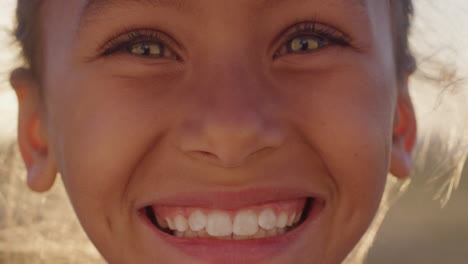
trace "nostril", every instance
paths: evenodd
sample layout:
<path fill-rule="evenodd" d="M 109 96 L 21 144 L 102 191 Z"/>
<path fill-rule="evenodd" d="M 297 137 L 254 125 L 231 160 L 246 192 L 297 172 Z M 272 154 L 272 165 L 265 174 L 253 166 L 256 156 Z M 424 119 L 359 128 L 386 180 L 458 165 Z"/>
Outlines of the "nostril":
<path fill-rule="evenodd" d="M 211 163 L 218 163 L 220 162 L 220 158 L 215 154 L 214 154 L 211 152 L 207 151 L 195 150 L 196 151 L 191 151 L 189 152 L 190 156 L 191 156 L 196 159 L 199 159 L 210 162 Z"/>
<path fill-rule="evenodd" d="M 232 152 L 225 152 L 219 151 L 219 154 L 207 151 L 200 150 L 190 151 L 188 156 L 192 156 L 192 158 L 205 161 L 211 163 L 211 164 L 228 168 L 233 168 L 241 166 L 249 160 L 252 159 L 252 156 L 258 156 L 263 154 L 261 153 L 266 153 L 270 150 L 275 149 L 270 147 L 266 147 L 257 150 L 247 151 L 243 153 Z"/>
<path fill-rule="evenodd" d="M 283 144 L 286 137 L 286 130 L 283 123 L 277 120 L 269 121 L 266 117 L 258 114 L 256 110 L 254 117 L 252 111 L 242 110 L 240 113 L 231 111 L 226 114 L 225 111 L 218 111 L 207 113 L 201 118 L 182 121 L 175 133 L 175 143 L 179 149 L 192 159 L 208 162 L 213 165 L 225 167 L 239 167 L 251 160 L 252 157 L 259 157 L 261 153 L 269 153 L 278 148 Z"/>
<path fill-rule="evenodd" d="M 223 154 L 217 155 L 216 154 L 206 151 L 191 151 L 190 154 L 193 158 L 207 162 L 217 166 L 221 166 L 227 168 L 231 168 L 238 167 L 242 165 L 244 161 L 244 158 L 231 158 L 226 155 L 221 155 Z"/>
<path fill-rule="evenodd" d="M 210 152 L 206 151 L 198 151 L 199 154 L 209 158 L 218 158 L 217 155 L 214 154 Z"/>

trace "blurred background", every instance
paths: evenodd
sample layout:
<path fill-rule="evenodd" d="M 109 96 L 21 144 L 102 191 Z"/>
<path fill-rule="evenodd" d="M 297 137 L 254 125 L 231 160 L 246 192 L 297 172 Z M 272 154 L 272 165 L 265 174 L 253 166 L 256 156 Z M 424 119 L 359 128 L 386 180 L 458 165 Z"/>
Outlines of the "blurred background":
<path fill-rule="evenodd" d="M 468 263 L 468 163 L 466 159 L 468 131 L 468 27 L 468 1 L 464 0 L 433 1 L 429 0 L 415 0 L 416 14 L 413 35 L 411 42 L 413 50 L 417 55 L 420 69 L 410 85 L 418 114 L 420 129 L 418 150 L 427 151 L 425 155 L 416 157 L 417 167 L 407 191 L 394 205 L 384 221 L 368 259 L 368 263 L 388 264 L 392 263 L 459 264 Z M 463 162 L 458 164 L 447 158 L 451 156 Z M 453 79 L 449 78 L 455 73 L 459 75 Z M 430 82 L 431 78 L 439 81 Z M 458 189 L 453 191 L 457 185 Z M 462 176 L 457 178 L 457 174 Z"/>
<path fill-rule="evenodd" d="M 451 198 L 445 207 L 441 209 L 440 203 L 433 200 L 435 189 L 422 179 L 412 184 L 407 192 L 394 206 L 390 211 L 381 228 L 369 256 L 367 263 L 386 264 L 463 264 L 468 263 L 468 170 L 465 170 L 458 190 L 453 193 Z"/>
<path fill-rule="evenodd" d="M 415 0 L 417 14 L 411 44 L 418 58 L 420 69 L 411 81 L 412 94 L 418 114 L 420 132 L 417 152 L 424 153 L 416 157 L 416 170 L 409 183 L 403 185 L 407 190 L 393 205 L 378 234 L 367 263 L 390 264 L 398 263 L 403 264 L 464 264 L 468 262 L 468 163 L 462 173 L 468 150 L 468 51 L 468 0 Z M 70 263 L 70 255 L 81 256 L 72 263 L 103 263 L 81 230 L 66 199 L 60 181 L 55 185 L 52 191 L 45 194 L 33 194 L 26 188 L 24 173 L 14 145 L 15 131 L 16 100 L 8 84 L 8 72 L 18 64 L 18 52 L 11 39 L 7 38 L 13 17 L 14 0 L 0 0 L 0 263 Z M 42 261 L 47 254 L 47 262 Z"/>

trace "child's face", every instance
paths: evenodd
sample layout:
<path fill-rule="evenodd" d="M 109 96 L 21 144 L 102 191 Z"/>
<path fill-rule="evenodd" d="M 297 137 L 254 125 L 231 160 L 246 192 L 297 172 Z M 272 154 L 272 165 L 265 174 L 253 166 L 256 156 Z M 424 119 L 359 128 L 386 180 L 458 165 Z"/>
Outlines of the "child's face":
<path fill-rule="evenodd" d="M 35 174 L 34 167 L 42 163 L 55 164 L 61 173 L 72 202 L 85 230 L 107 260 L 114 263 L 339 263 L 346 256 L 368 227 L 378 207 L 389 170 L 403 178 L 408 172 L 408 161 L 414 134 L 414 120 L 409 100 L 404 94 L 406 82 L 396 80 L 388 1 L 312 0 L 232 0 L 154 1 L 94 0 L 86 9 L 84 0 L 48 0 L 45 6 L 42 37 L 43 60 L 41 88 L 45 96 L 39 107 L 40 125 L 29 129 L 38 135 L 30 155 L 20 134 L 23 154 L 33 156 L 29 162 L 30 182 L 50 182 L 50 173 Z M 187 228 L 183 218 L 191 219 L 186 232 L 161 231 L 167 223 L 166 218 L 181 231 Z M 289 228 L 295 213 L 305 216 Z M 159 218 L 159 227 L 151 222 L 153 213 Z M 39 158 L 34 158 L 34 151 L 40 152 Z M 207 217 L 196 218 L 200 212 Z"/>

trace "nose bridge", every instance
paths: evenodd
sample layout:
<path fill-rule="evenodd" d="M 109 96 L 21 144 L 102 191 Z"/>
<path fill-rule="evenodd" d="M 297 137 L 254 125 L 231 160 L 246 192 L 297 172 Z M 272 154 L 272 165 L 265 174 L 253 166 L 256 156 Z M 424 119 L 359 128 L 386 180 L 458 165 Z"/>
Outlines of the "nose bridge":
<path fill-rule="evenodd" d="M 202 160 L 210 162 L 219 166 L 230 167 L 241 166 L 257 153 L 278 147 L 283 139 L 279 120 L 275 120 L 271 106 L 271 101 L 268 95 L 265 82 L 261 80 L 261 76 L 252 70 L 248 63 L 243 63 L 238 59 L 227 59 L 214 61 L 205 66 L 196 74 L 198 80 L 193 83 L 198 83 L 195 87 L 197 95 L 192 98 L 196 98 L 190 113 L 184 118 L 182 129 L 181 147 L 185 153 Z"/>
<path fill-rule="evenodd" d="M 223 118 L 239 118 L 238 121 L 255 117 L 259 118 L 263 108 L 265 108 L 267 103 L 265 96 L 261 102 L 261 94 L 267 96 L 262 90 L 263 86 L 257 74 L 250 70 L 246 64 L 243 65 L 235 60 L 234 62 L 214 63 L 211 71 L 206 73 L 206 83 L 202 89 L 206 89 L 207 93 L 205 95 L 209 102 L 212 109 L 206 109 L 210 111 L 209 116 L 226 116 Z"/>

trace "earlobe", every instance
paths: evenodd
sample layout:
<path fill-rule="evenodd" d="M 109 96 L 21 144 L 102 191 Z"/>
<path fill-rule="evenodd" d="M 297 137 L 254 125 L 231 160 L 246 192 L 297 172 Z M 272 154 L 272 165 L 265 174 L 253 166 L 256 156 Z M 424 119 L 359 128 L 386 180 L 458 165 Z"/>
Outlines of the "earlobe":
<path fill-rule="evenodd" d="M 57 172 L 54 158 L 52 154 L 49 150 L 49 146 L 43 120 L 41 119 L 40 110 L 41 103 L 39 95 L 39 85 L 29 70 L 23 68 L 19 68 L 12 72 L 10 78 L 10 82 L 17 95 L 19 108 L 18 115 L 18 141 L 20 150 L 27 169 L 27 182 L 29 187 L 33 190 L 39 192 L 45 192 L 53 185 Z"/>
<path fill-rule="evenodd" d="M 396 177 L 401 179 L 406 178 L 409 176 L 413 167 L 412 154 L 415 145 L 417 129 L 416 119 L 414 109 L 412 105 L 411 100 L 408 95 L 401 95 L 398 99 L 393 132 L 391 162 L 390 172 Z"/>

